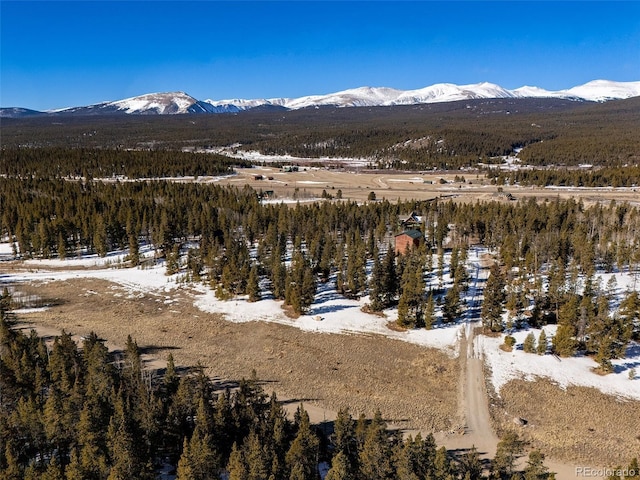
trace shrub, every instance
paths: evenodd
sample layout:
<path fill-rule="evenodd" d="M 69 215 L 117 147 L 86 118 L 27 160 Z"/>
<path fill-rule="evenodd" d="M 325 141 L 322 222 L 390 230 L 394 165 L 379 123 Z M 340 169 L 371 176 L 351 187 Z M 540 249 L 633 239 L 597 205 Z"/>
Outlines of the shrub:
<path fill-rule="evenodd" d="M 507 335 L 506 335 L 504 340 L 504 344 L 500 347 L 505 351 L 509 351 L 508 352 L 512 351 L 513 348 L 516 342 L 516 340 L 513 336 Z"/>

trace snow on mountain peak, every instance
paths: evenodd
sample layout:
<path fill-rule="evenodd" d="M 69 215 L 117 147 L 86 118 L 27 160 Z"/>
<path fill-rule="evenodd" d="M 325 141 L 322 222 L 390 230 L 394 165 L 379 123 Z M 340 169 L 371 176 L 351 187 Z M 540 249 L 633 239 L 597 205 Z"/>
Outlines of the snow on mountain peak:
<path fill-rule="evenodd" d="M 188 113 L 188 109 L 198 101 L 184 92 L 170 92 L 166 93 L 155 93 L 147 94 L 109 103 L 104 106 L 115 107 L 128 113 L 146 113 L 169 114 L 177 114 Z"/>
<path fill-rule="evenodd" d="M 600 102 L 615 99 L 623 99 L 640 96 L 640 81 L 630 82 L 618 82 L 606 80 L 596 80 L 585 83 L 584 85 L 574 87 L 563 92 L 591 101 L 595 101 Z"/>
<path fill-rule="evenodd" d="M 394 88 L 365 86 L 322 95 L 313 95 L 296 98 L 245 99 L 211 100 L 200 101 L 183 92 L 152 93 L 111 102 L 106 102 L 83 107 L 75 107 L 46 112 L 53 114 L 82 114 L 86 115 L 119 113 L 134 114 L 170 114 L 239 112 L 259 107 L 285 108 L 291 110 L 322 106 L 347 107 L 365 107 L 424 104 L 479 99 L 518 98 L 556 98 L 602 102 L 614 99 L 623 99 L 640 96 L 640 81 L 620 82 L 605 80 L 595 80 L 579 86 L 564 90 L 550 91 L 534 86 L 525 86 L 510 90 L 489 82 L 463 85 L 448 83 L 440 83 L 414 90 L 399 90 Z M 21 112 L 17 110 L 1 109 L 0 116 L 21 116 L 44 113 L 42 112 Z"/>

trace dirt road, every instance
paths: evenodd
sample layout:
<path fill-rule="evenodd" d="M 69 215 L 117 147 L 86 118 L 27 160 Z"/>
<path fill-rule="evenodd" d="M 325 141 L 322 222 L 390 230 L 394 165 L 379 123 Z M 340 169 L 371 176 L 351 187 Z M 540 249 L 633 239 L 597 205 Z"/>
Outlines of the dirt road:
<path fill-rule="evenodd" d="M 470 253 L 475 255 L 473 281 L 470 287 L 471 300 L 466 311 L 466 322 L 463 336 L 460 340 L 460 375 L 458 407 L 459 427 L 451 431 L 436 435 L 437 442 L 451 451 L 463 452 L 475 447 L 483 460 L 492 459 L 495 455 L 499 439 L 493 429 L 489 409 L 487 387 L 484 370 L 484 355 L 476 339 L 476 331 L 482 326 L 480 311 L 482 291 L 487 278 L 490 260 L 487 256 L 481 257 L 477 250 Z M 575 465 L 548 459 L 544 462 L 555 475 L 558 480 L 566 480 L 578 478 Z M 518 464 L 521 469 L 525 467 L 527 456 L 519 458 Z"/>

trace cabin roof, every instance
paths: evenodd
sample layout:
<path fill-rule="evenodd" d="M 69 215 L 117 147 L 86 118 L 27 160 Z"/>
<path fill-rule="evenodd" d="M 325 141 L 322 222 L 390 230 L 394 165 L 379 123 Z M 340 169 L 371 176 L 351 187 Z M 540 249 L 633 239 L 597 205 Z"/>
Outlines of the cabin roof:
<path fill-rule="evenodd" d="M 418 239 L 422 237 L 422 232 L 419 231 L 414 229 L 409 229 L 411 230 L 406 230 L 394 236 L 396 237 L 404 235 L 406 235 L 412 238 L 413 239 Z"/>

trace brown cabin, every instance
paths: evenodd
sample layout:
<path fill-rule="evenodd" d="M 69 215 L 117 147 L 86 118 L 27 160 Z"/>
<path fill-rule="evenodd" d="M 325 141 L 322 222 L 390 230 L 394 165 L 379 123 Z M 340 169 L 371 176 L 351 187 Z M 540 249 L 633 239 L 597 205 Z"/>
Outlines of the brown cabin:
<path fill-rule="evenodd" d="M 406 230 L 396 235 L 395 236 L 395 250 L 396 254 L 406 254 L 411 248 L 418 247 L 423 239 L 423 233 L 417 230 L 412 229 L 410 230 Z"/>

